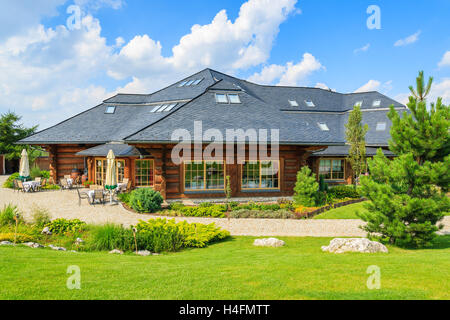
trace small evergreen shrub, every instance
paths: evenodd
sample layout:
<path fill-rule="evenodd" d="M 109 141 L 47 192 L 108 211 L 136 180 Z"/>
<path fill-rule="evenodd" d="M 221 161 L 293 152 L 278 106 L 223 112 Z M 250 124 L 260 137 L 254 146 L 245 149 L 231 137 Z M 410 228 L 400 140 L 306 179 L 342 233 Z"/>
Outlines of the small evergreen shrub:
<path fill-rule="evenodd" d="M 163 198 L 160 193 L 156 191 L 151 188 L 143 188 L 132 191 L 130 198 L 130 204 L 132 208 L 138 212 L 143 213 L 153 213 L 161 209 L 161 205 L 163 201 Z"/>
<path fill-rule="evenodd" d="M 42 177 L 41 171 L 39 167 L 36 166 L 34 167 L 30 170 L 30 176 L 32 180 L 33 180 L 38 177 Z"/>
<path fill-rule="evenodd" d="M 335 197 L 333 198 L 340 199 L 349 198 L 356 199 L 360 198 L 360 195 L 358 191 L 354 186 L 343 185 L 339 185 L 332 188 L 327 192 Z"/>
<path fill-rule="evenodd" d="M 86 225 L 86 223 L 77 219 L 69 220 L 62 218 L 51 221 L 50 223 L 49 223 L 44 226 L 48 227 L 51 232 L 55 234 L 72 233 L 77 233 L 81 232 L 85 229 Z"/>
<path fill-rule="evenodd" d="M 225 213 L 227 209 L 225 205 L 211 205 L 207 207 L 183 207 L 178 210 L 183 216 L 194 217 L 210 217 L 223 218 L 225 217 Z"/>
<path fill-rule="evenodd" d="M 118 195 L 118 199 L 125 204 L 129 206 L 130 206 L 131 193 L 119 193 Z"/>
<path fill-rule="evenodd" d="M 311 207 L 315 206 L 316 198 L 316 194 L 319 188 L 319 184 L 317 183 L 315 175 L 308 166 L 303 166 L 297 175 L 297 181 L 294 190 L 295 194 L 294 195 L 294 201 L 295 205 L 302 205 L 307 207 Z"/>

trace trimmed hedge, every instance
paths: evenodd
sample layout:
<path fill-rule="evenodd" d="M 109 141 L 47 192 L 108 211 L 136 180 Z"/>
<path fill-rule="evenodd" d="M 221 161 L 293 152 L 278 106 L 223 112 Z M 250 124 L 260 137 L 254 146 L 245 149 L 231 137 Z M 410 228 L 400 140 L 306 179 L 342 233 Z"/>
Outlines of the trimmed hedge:
<path fill-rule="evenodd" d="M 130 206 L 135 210 L 140 213 L 153 213 L 161 209 L 161 205 L 163 201 L 163 198 L 160 193 L 156 191 L 151 188 L 140 188 L 132 191 L 129 201 Z"/>
<path fill-rule="evenodd" d="M 351 198 L 352 199 L 357 199 L 361 197 L 357 189 L 353 186 L 344 185 L 340 185 L 329 189 L 328 194 L 332 195 L 334 198 L 339 199 Z"/>

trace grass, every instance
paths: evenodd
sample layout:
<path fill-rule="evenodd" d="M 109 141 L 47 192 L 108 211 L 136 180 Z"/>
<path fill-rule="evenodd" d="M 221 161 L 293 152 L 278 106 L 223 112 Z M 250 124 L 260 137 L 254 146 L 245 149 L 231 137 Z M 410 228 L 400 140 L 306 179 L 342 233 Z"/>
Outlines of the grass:
<path fill-rule="evenodd" d="M 391 247 L 389 254 L 332 254 L 322 252 L 320 247 L 329 243 L 330 238 L 280 238 L 287 242 L 284 248 L 259 248 L 252 246 L 253 237 L 236 237 L 203 249 L 190 249 L 177 253 L 146 257 L 140 257 L 131 254 L 120 256 L 103 253 L 80 253 L 58 252 L 47 249 L 34 249 L 19 247 L 0 247 L 0 299 L 218 299 L 450 299 L 450 282 L 447 277 L 450 272 L 450 236 L 436 238 L 433 248 L 423 250 L 407 250 Z M 67 268 L 73 264 L 81 268 L 81 290 L 70 290 L 66 288 Z M 366 283 L 369 276 L 366 271 L 371 264 L 381 267 L 381 290 L 367 290 Z"/>
<path fill-rule="evenodd" d="M 366 210 L 364 207 L 364 202 L 360 202 L 362 203 L 358 203 L 338 208 L 328 211 L 314 217 L 314 219 L 359 219 L 357 215 L 356 216 L 356 212 L 365 212 Z"/>

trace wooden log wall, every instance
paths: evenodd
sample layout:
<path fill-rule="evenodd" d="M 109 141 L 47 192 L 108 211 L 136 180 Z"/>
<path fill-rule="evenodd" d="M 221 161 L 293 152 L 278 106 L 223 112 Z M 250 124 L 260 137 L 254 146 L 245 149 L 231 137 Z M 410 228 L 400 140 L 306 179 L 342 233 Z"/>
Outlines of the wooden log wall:
<path fill-rule="evenodd" d="M 56 184 L 60 179 L 64 177 L 64 175 L 70 175 L 72 170 L 72 169 L 76 168 L 81 171 L 82 174 L 85 169 L 84 157 L 80 156 L 76 156 L 75 154 L 83 150 L 93 147 L 94 145 L 53 145 L 49 146 L 44 146 L 45 150 L 49 152 L 49 158 L 48 156 L 50 174 Z"/>

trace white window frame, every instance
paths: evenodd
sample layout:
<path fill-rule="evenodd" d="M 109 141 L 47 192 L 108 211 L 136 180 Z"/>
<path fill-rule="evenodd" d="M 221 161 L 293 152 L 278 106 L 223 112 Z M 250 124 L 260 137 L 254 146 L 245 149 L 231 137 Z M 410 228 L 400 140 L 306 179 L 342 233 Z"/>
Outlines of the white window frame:
<path fill-rule="evenodd" d="M 376 131 L 380 132 L 385 131 L 386 131 L 387 125 L 387 123 L 385 122 L 378 122 L 376 126 Z"/>
<path fill-rule="evenodd" d="M 116 110 L 116 106 L 107 106 L 105 112 L 105 114 L 114 114 Z M 112 112 L 109 111 L 112 109 Z"/>
<path fill-rule="evenodd" d="M 241 104 L 241 100 L 239 94 L 227 94 L 228 100 L 230 104 Z M 237 102 L 233 102 L 231 98 L 230 98 L 231 96 L 236 97 L 237 97 Z"/>
<path fill-rule="evenodd" d="M 374 100 L 372 106 L 375 107 L 380 107 L 381 105 L 381 100 Z"/>
<path fill-rule="evenodd" d="M 305 104 L 309 107 L 316 107 L 313 101 L 311 100 L 304 100 Z"/>
<path fill-rule="evenodd" d="M 321 131 L 330 131 L 329 127 L 328 127 L 327 123 L 323 122 L 319 122 L 317 123 Z"/>
<path fill-rule="evenodd" d="M 288 100 L 291 107 L 299 107 L 299 105 L 297 101 L 295 100 Z"/>

